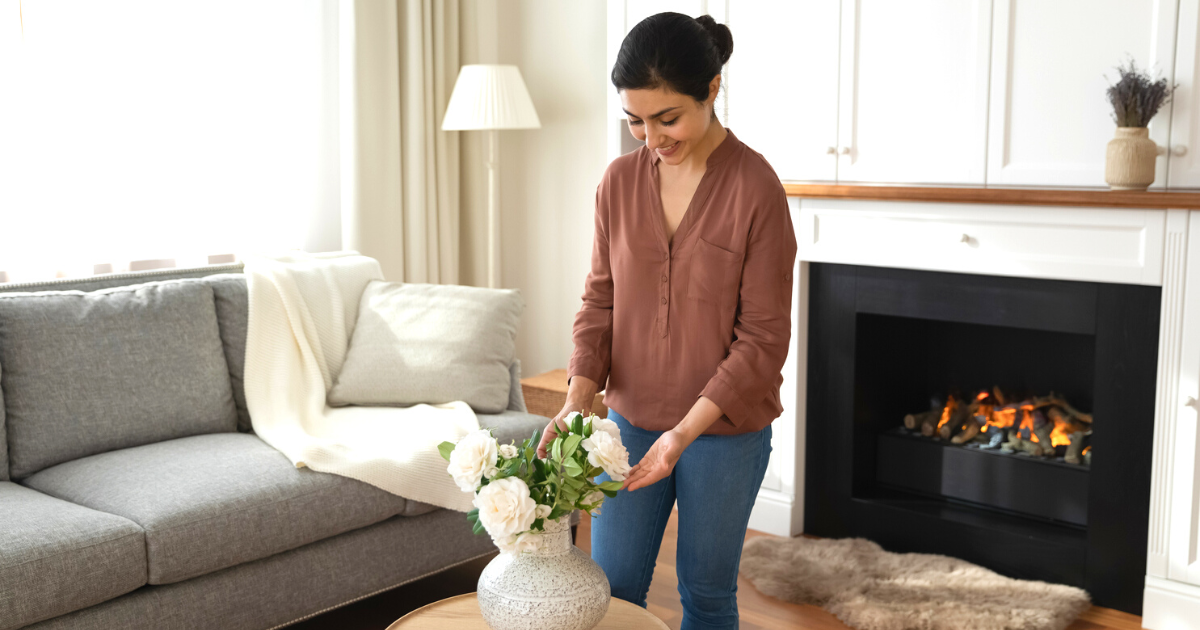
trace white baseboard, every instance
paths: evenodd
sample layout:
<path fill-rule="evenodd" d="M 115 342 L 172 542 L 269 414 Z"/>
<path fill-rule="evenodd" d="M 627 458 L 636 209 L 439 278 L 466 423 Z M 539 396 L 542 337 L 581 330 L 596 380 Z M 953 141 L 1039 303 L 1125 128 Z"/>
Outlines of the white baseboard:
<path fill-rule="evenodd" d="M 790 537 L 798 535 L 802 532 L 802 519 L 793 497 L 774 490 L 762 489 L 759 493 L 751 514 L 748 528 L 779 536 Z"/>
<path fill-rule="evenodd" d="M 1184 583 L 1147 575 L 1144 596 L 1143 615 L 1142 626 L 1149 630 L 1200 630 L 1200 587 Z"/>

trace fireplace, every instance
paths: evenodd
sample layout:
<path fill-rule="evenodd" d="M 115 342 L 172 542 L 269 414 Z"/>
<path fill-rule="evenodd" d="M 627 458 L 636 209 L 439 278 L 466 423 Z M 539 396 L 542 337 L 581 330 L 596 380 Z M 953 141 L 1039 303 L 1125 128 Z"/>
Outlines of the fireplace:
<path fill-rule="evenodd" d="M 1069 584 L 1086 588 L 1096 604 L 1140 614 L 1145 576 L 1160 299 L 1160 287 L 978 275 L 815 263 L 810 268 L 805 531 L 818 536 L 870 538 L 892 551 L 938 553 L 969 560 L 1009 576 Z"/>

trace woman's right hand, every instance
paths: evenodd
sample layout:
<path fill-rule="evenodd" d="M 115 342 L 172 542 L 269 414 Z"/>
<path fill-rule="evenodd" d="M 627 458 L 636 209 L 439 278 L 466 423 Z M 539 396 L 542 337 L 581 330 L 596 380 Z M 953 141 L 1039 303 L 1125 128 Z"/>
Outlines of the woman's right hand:
<path fill-rule="evenodd" d="M 576 374 L 571 380 L 566 402 L 561 410 L 545 428 L 537 450 L 538 458 L 546 458 L 546 446 L 556 438 L 559 432 L 554 428 L 556 427 L 564 433 L 570 430 L 565 420 L 571 413 L 580 412 L 586 417 L 590 414 L 591 406 L 599 387 L 595 382 Z"/>

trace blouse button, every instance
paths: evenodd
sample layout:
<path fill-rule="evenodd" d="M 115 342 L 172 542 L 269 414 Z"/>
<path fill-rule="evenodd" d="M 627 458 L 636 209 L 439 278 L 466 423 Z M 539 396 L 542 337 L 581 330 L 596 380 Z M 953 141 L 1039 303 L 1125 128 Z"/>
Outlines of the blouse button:
<path fill-rule="evenodd" d="M 668 279 L 666 275 L 665 274 L 661 276 L 662 283 L 663 282 L 667 282 Z"/>
<path fill-rule="evenodd" d="M 664 297 L 661 298 L 661 303 L 664 304 L 668 303 L 667 302 L 667 299 Z"/>

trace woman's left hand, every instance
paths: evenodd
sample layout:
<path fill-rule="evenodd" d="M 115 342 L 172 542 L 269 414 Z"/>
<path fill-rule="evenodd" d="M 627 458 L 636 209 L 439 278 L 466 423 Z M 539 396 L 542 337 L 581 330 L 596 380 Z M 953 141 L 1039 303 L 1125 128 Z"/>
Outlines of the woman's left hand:
<path fill-rule="evenodd" d="M 669 476 L 684 450 L 691 442 L 680 432 L 676 430 L 667 430 L 654 443 L 644 456 L 630 471 L 625 480 L 623 489 L 631 491 L 651 485 Z"/>

